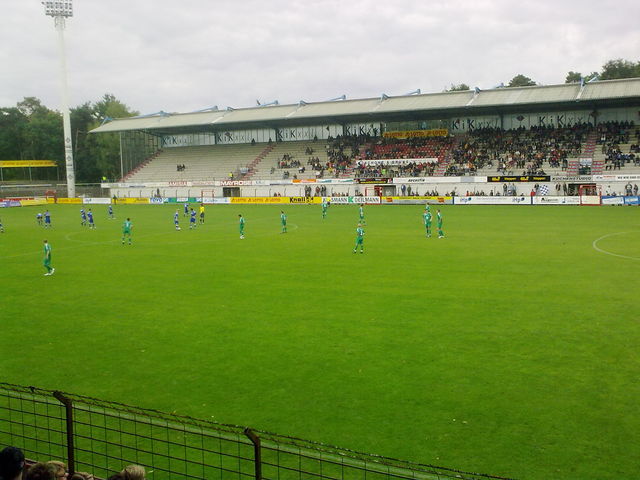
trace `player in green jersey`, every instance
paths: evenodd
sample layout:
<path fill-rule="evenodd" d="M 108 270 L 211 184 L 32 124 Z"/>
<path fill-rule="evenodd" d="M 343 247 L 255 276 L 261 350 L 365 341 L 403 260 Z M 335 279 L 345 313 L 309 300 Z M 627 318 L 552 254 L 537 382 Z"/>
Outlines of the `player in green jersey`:
<path fill-rule="evenodd" d="M 51 246 L 45 238 L 44 243 L 44 255 L 43 264 L 48 273 L 43 274 L 46 276 L 50 276 L 51 275 L 55 272 L 55 267 L 54 269 L 51 265 Z"/>
<path fill-rule="evenodd" d="M 432 215 L 429 209 L 427 208 L 423 214 L 424 226 L 425 224 L 426 232 L 426 237 L 431 237 L 431 233 Z"/>
<path fill-rule="evenodd" d="M 128 238 L 128 242 L 130 246 L 132 243 L 132 224 L 130 220 L 130 218 L 127 218 L 125 222 L 123 223 L 122 232 L 123 236 L 122 237 L 122 243 L 124 246 L 125 242 L 125 238 Z"/>
<path fill-rule="evenodd" d="M 365 217 L 364 214 L 364 210 L 362 205 L 360 205 L 359 208 L 359 214 L 360 222 L 362 225 L 366 225 Z"/>
<path fill-rule="evenodd" d="M 437 218 L 438 234 L 438 238 L 444 238 L 444 234 L 442 228 L 443 218 L 439 208 L 437 211 Z"/>
<path fill-rule="evenodd" d="M 280 220 L 281 219 L 282 230 L 281 233 L 287 233 L 287 217 L 283 210 L 282 212 L 281 210 Z"/>
<path fill-rule="evenodd" d="M 328 204 L 327 200 L 323 198 L 322 205 L 322 217 L 323 219 L 326 218 L 328 206 Z"/>
<path fill-rule="evenodd" d="M 355 254 L 357 251 L 359 245 L 360 248 L 360 252 L 362 255 L 363 251 L 363 245 L 364 235 L 365 233 L 363 227 L 362 229 L 362 224 L 359 223 L 357 228 L 356 231 L 357 236 L 356 237 L 355 244 L 353 252 Z"/>
<path fill-rule="evenodd" d="M 239 227 L 240 239 L 244 239 L 244 233 L 245 221 L 242 215 L 240 214 L 238 215 L 239 219 Z"/>

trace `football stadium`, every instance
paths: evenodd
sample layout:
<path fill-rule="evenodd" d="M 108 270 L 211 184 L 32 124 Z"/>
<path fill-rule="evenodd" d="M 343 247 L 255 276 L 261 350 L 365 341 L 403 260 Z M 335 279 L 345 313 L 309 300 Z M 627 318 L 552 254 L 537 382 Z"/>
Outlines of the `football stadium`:
<path fill-rule="evenodd" d="M 92 186 L 73 185 L 73 172 L 61 181 L 29 181 L 34 170 L 57 167 L 50 159 L 0 159 L 0 174 L 20 170 L 21 181 L 0 181 L 0 258 L 3 272 L 0 401 L 0 479 L 11 480 L 18 474 L 3 465 L 43 465 L 74 478 L 247 480 L 632 479 L 640 472 L 637 402 L 640 392 L 638 275 L 640 259 L 640 77 L 549 85 L 465 90 L 285 104 L 274 103 L 245 108 L 210 108 L 188 113 L 156 113 L 108 119 L 85 135 L 90 139 L 111 138 L 118 151 L 117 175 Z"/>

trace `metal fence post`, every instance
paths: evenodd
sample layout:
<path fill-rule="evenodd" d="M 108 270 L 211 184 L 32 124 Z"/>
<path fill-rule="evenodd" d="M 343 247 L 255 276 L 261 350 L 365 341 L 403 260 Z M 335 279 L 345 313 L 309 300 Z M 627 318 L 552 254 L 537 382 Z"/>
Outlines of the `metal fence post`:
<path fill-rule="evenodd" d="M 254 446 L 254 453 L 255 475 L 255 480 L 262 480 L 261 465 L 261 447 L 260 438 L 248 427 L 244 429 L 244 434 L 250 439 Z"/>
<path fill-rule="evenodd" d="M 73 405 L 72 400 L 66 397 L 60 391 L 54 391 L 52 395 L 65 406 L 66 418 L 66 426 L 67 448 L 68 465 L 69 475 L 73 475 L 75 472 L 74 438 L 73 415 Z"/>

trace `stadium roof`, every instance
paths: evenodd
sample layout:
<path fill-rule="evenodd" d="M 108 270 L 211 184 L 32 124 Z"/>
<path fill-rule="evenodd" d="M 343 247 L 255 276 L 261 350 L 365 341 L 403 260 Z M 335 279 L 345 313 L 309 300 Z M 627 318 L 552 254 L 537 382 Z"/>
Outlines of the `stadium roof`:
<path fill-rule="evenodd" d="M 99 133 L 141 130 L 160 134 L 201 130 L 205 131 L 286 126 L 333 123 L 337 124 L 362 121 L 399 120 L 465 114 L 469 115 L 502 111 L 550 108 L 588 108 L 606 105 L 618 106 L 640 104 L 640 78 L 618 80 L 596 81 L 583 84 L 567 84 L 544 86 L 498 88 L 487 90 L 474 90 L 402 96 L 383 96 L 376 98 L 283 105 L 169 114 L 162 112 L 150 115 L 112 120 L 91 131 L 91 133 Z"/>

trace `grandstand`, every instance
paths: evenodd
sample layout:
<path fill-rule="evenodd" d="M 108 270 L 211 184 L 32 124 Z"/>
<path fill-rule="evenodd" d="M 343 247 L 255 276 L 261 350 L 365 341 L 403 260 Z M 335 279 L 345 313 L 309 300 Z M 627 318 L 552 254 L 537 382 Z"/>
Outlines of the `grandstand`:
<path fill-rule="evenodd" d="M 162 149 L 146 162 L 126 175 L 122 180 L 135 183 L 207 180 L 217 180 L 230 178 L 238 179 L 246 174 L 252 162 L 259 161 L 270 149 L 269 145 L 263 144 L 241 144 L 237 145 L 197 146 L 190 146 Z M 184 169 L 178 168 L 184 165 Z"/>
<path fill-rule="evenodd" d="M 118 183 L 103 185 L 117 196 L 143 195 L 158 192 L 162 195 L 191 195 L 201 186 L 213 187 L 213 196 L 241 195 L 248 196 L 272 195 L 274 185 L 300 195 L 304 191 L 294 185 L 300 182 L 333 183 L 332 192 L 352 194 L 360 183 L 387 185 L 388 194 L 415 177 L 424 177 L 421 183 L 426 189 L 450 192 L 480 191 L 487 193 L 494 188 L 486 178 L 496 176 L 536 176 L 535 184 L 545 183 L 551 192 L 561 183 L 574 183 L 570 191 L 576 193 L 578 183 L 593 182 L 602 186 L 625 182 L 629 179 L 596 177 L 623 170 L 626 175 L 640 175 L 637 147 L 640 98 L 640 78 L 572 84 L 439 93 L 409 96 L 280 105 L 185 114 L 156 115 L 114 120 L 91 132 L 120 134 L 122 149 L 122 177 Z M 518 181 L 514 193 L 528 193 L 531 189 L 527 181 Z M 223 190 L 230 182 L 239 182 L 235 191 Z M 188 190 L 174 189 L 183 184 Z"/>

